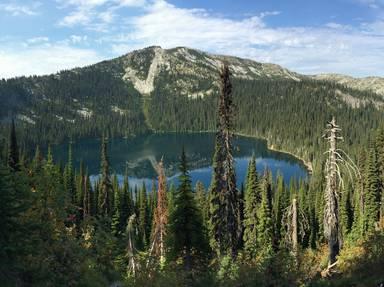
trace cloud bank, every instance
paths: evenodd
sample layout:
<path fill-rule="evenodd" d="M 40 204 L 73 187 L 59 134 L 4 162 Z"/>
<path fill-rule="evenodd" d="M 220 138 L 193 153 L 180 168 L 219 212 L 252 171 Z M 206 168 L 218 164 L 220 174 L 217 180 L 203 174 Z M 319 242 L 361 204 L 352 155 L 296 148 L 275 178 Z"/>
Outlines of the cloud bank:
<path fill-rule="evenodd" d="M 153 45 L 159 45 L 165 48 L 172 48 L 178 46 L 186 46 L 214 53 L 232 55 L 252 59 L 257 61 L 276 63 L 302 74 L 339 73 L 357 76 L 384 76 L 384 63 L 382 59 L 384 52 L 384 17 L 382 13 L 384 5 L 382 0 L 354 0 L 378 13 L 374 22 L 362 22 L 354 26 L 331 22 L 318 26 L 272 26 L 268 24 L 269 17 L 280 17 L 280 11 L 265 11 L 260 14 L 236 19 L 218 15 L 209 10 L 197 8 L 193 9 L 180 8 L 163 0 L 57 0 L 57 9 L 64 13 L 54 24 L 58 30 L 72 29 L 72 35 L 60 41 L 51 41 L 44 35 L 25 41 L 31 48 L 13 48 L 17 45 L 4 44 L 0 46 L 0 77 L 48 73 L 54 72 L 60 69 L 86 65 L 105 58 L 115 57 L 133 50 Z"/>

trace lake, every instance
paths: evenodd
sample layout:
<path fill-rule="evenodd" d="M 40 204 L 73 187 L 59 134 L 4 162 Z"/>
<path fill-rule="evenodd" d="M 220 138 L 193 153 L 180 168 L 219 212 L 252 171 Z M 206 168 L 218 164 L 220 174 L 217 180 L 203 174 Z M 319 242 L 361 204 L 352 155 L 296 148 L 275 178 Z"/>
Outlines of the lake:
<path fill-rule="evenodd" d="M 165 134 L 152 134 L 134 137 L 130 139 L 118 138 L 108 139 L 108 155 L 111 169 L 111 173 L 116 173 L 121 183 L 126 170 L 127 170 L 131 187 L 145 183 L 148 189 L 152 185 L 152 181 L 156 178 L 155 164 L 163 157 L 166 174 L 169 183 L 173 182 L 177 185 L 178 168 L 181 151 L 184 145 L 188 161 L 193 186 L 199 179 L 207 189 L 211 180 L 212 171 L 211 167 L 215 137 L 213 133 L 167 133 Z M 308 173 L 302 162 L 291 155 L 280 152 L 268 150 L 266 140 L 240 136 L 236 136 L 234 143 L 234 156 L 236 163 L 237 184 L 240 186 L 245 177 L 248 163 L 253 153 L 256 157 L 257 170 L 261 174 L 267 167 L 275 178 L 279 171 L 284 177 L 286 184 L 292 178 L 298 179 L 307 177 Z M 100 169 L 100 139 L 79 139 L 72 144 L 74 164 L 78 168 L 82 159 L 93 181 L 97 179 Z M 68 143 L 52 147 L 54 155 L 56 161 L 66 162 L 68 155 Z"/>

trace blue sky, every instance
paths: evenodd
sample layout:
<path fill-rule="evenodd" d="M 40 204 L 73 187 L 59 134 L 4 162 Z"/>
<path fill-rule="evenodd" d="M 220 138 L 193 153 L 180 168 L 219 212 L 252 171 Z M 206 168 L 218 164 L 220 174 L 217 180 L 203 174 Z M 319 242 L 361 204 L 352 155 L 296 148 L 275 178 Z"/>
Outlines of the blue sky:
<path fill-rule="evenodd" d="M 233 55 L 252 59 L 258 61 L 275 63 L 304 74 L 327 73 L 341 73 L 359 77 L 366 76 L 384 76 L 384 0 L 288 0 L 252 1 L 240 0 L 236 1 L 171 0 L 0 0 L 0 78 L 7 78 L 15 76 L 54 73 L 59 70 L 86 65 L 121 55 L 133 50 L 153 45 L 159 45 L 166 49 L 178 46 L 186 46 L 214 53 Z"/>

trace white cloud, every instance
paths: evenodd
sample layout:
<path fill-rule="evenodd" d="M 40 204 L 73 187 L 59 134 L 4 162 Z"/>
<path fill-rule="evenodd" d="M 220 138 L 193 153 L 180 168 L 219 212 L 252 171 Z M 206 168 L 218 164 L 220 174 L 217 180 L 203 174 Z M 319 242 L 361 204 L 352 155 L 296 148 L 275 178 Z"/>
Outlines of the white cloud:
<path fill-rule="evenodd" d="M 359 27 L 353 27 L 332 23 L 317 27 L 289 27 L 277 28 L 268 26 L 265 20 L 266 16 L 279 14 L 278 12 L 262 14 L 240 20 L 236 20 L 212 15 L 208 11 L 200 9 L 187 9 L 179 8 L 162 0 L 157 0 L 154 4 L 147 7 L 144 14 L 131 19 L 126 19 L 125 33 L 104 38 L 105 43 L 110 43 L 114 52 L 125 53 L 132 49 L 153 45 L 159 45 L 166 48 L 171 48 L 177 46 L 186 46 L 212 52 L 249 58 L 259 61 L 276 63 L 296 71 L 308 74 L 330 72 L 342 73 L 360 76 L 371 75 L 384 75 L 384 63 L 382 59 L 384 48 L 384 38 L 377 34 L 381 27 L 382 23 L 371 24 Z"/>
<path fill-rule="evenodd" d="M 12 2 L 1 4 L 0 5 L 0 11 L 3 11 L 13 16 L 20 16 L 22 15 L 33 16 L 38 14 L 37 9 L 41 4 L 42 3 L 36 2 L 32 3 L 32 5 L 23 5 Z"/>
<path fill-rule="evenodd" d="M 27 43 L 30 44 L 35 44 L 44 43 L 49 41 L 49 38 L 44 36 L 39 36 L 41 37 L 34 37 L 27 40 Z"/>
<path fill-rule="evenodd" d="M 86 9 L 79 9 L 72 12 L 68 15 L 63 18 L 59 23 L 60 26 L 64 26 L 71 27 L 77 25 L 85 25 L 89 23 L 90 23 L 94 13 Z"/>
<path fill-rule="evenodd" d="M 103 59 L 98 53 L 93 50 L 76 48 L 67 45 L 57 44 L 46 44 L 39 46 L 33 46 L 22 50 L 9 47 L 5 49 L 3 45 L 0 46 L 0 78 L 7 78 L 25 75 L 40 75 L 54 73 L 60 70 L 83 66 L 95 63 Z"/>
<path fill-rule="evenodd" d="M 146 0 L 115 0 L 120 6 L 133 7 L 141 7 L 146 5 Z"/>
<path fill-rule="evenodd" d="M 110 24 L 113 23 L 116 17 L 116 11 L 125 7 L 142 7 L 146 4 L 146 0 L 70 0 L 66 1 L 62 0 L 58 0 L 61 5 L 61 8 L 73 8 L 73 10 L 57 23 L 61 26 L 72 27 L 79 25 L 84 27 L 89 30 L 94 30 L 102 32 L 106 32 Z"/>
<path fill-rule="evenodd" d="M 70 37 L 70 41 L 74 44 L 78 44 L 84 42 L 86 42 L 88 38 L 88 36 L 86 35 L 82 36 L 76 35 L 71 35 Z"/>

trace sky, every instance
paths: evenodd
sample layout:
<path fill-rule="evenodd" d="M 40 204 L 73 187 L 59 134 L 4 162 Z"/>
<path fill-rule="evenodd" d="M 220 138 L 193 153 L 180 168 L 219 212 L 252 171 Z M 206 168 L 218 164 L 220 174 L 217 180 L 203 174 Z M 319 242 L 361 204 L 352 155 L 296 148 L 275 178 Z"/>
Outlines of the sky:
<path fill-rule="evenodd" d="M 208 0 L 0 0 L 0 79 L 26 75 L 38 75 L 54 73 L 60 70 L 84 66 L 125 54 L 133 50 L 155 45 L 165 48 L 184 46 L 218 54 L 233 55 L 258 61 L 274 63 L 303 74 L 338 73 L 359 77 L 372 76 L 384 76 L 384 0 Z"/>

